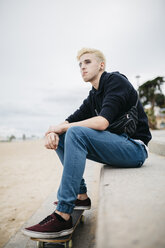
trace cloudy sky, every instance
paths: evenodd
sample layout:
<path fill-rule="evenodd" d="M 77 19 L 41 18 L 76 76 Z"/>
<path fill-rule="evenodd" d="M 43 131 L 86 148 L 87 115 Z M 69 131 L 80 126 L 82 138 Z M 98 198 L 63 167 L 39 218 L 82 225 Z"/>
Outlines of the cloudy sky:
<path fill-rule="evenodd" d="M 119 71 L 127 76 L 136 89 L 137 87 L 137 81 L 136 76 L 140 74 L 140 84 L 157 76 L 165 76 L 165 51 L 164 47 L 165 41 L 165 0 L 85 0 L 81 1 L 77 0 L 0 0 L 0 84 L 1 88 L 0 95 L 0 136 L 9 134 L 22 135 L 22 133 L 41 135 L 51 124 L 61 121 L 80 105 L 90 88 L 89 83 L 84 83 L 80 75 L 78 65 L 76 58 L 77 51 L 83 47 L 90 47 L 100 49 L 105 54 L 107 61 L 106 71 Z"/>

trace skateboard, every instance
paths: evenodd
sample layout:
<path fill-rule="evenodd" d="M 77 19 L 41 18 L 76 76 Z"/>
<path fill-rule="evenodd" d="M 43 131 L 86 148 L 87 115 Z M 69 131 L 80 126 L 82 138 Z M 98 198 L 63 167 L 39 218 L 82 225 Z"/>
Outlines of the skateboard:
<path fill-rule="evenodd" d="M 63 244 L 65 248 L 72 248 L 72 236 L 76 228 L 79 223 L 84 223 L 84 216 L 83 214 L 84 210 L 74 210 L 72 214 L 73 228 L 73 232 L 70 234 L 65 236 L 48 239 L 38 238 L 31 238 L 32 240 L 37 242 L 37 248 L 46 248 L 46 244 L 50 243 L 59 244 Z"/>

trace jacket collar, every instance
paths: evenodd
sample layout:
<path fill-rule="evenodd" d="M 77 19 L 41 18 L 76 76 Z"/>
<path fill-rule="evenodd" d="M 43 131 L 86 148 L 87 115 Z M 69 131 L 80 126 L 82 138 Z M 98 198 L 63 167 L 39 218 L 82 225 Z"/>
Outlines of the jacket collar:
<path fill-rule="evenodd" d="M 101 76 L 100 78 L 99 85 L 99 86 L 97 90 L 92 86 L 92 92 L 98 95 L 99 94 L 103 91 L 104 81 L 105 76 L 107 73 L 108 72 L 104 71 Z"/>

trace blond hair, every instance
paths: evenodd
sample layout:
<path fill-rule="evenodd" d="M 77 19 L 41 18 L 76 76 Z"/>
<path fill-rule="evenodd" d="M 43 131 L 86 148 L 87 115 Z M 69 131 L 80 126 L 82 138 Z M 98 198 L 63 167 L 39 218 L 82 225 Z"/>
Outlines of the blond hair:
<path fill-rule="evenodd" d="M 99 50 L 91 48 L 82 48 L 82 49 L 78 51 L 77 56 L 77 60 L 79 61 L 81 56 L 85 54 L 90 53 L 95 54 L 95 55 L 98 59 L 100 62 L 104 62 L 104 67 L 105 69 L 106 61 L 104 54 Z"/>

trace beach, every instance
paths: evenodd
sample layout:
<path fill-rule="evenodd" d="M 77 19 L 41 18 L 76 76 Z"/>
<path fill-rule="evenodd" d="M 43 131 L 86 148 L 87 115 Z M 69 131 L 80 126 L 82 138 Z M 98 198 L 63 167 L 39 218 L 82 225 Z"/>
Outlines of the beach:
<path fill-rule="evenodd" d="M 44 147 L 44 140 L 40 139 L 41 140 L 32 140 L 8 142 L 1 142 L 0 145 L 0 217 L 0 247 L 2 247 L 20 228 L 35 212 L 41 205 L 46 198 L 55 190 L 53 185 L 58 185 L 60 181 L 62 170 L 62 166 L 54 150 L 49 150 Z"/>

